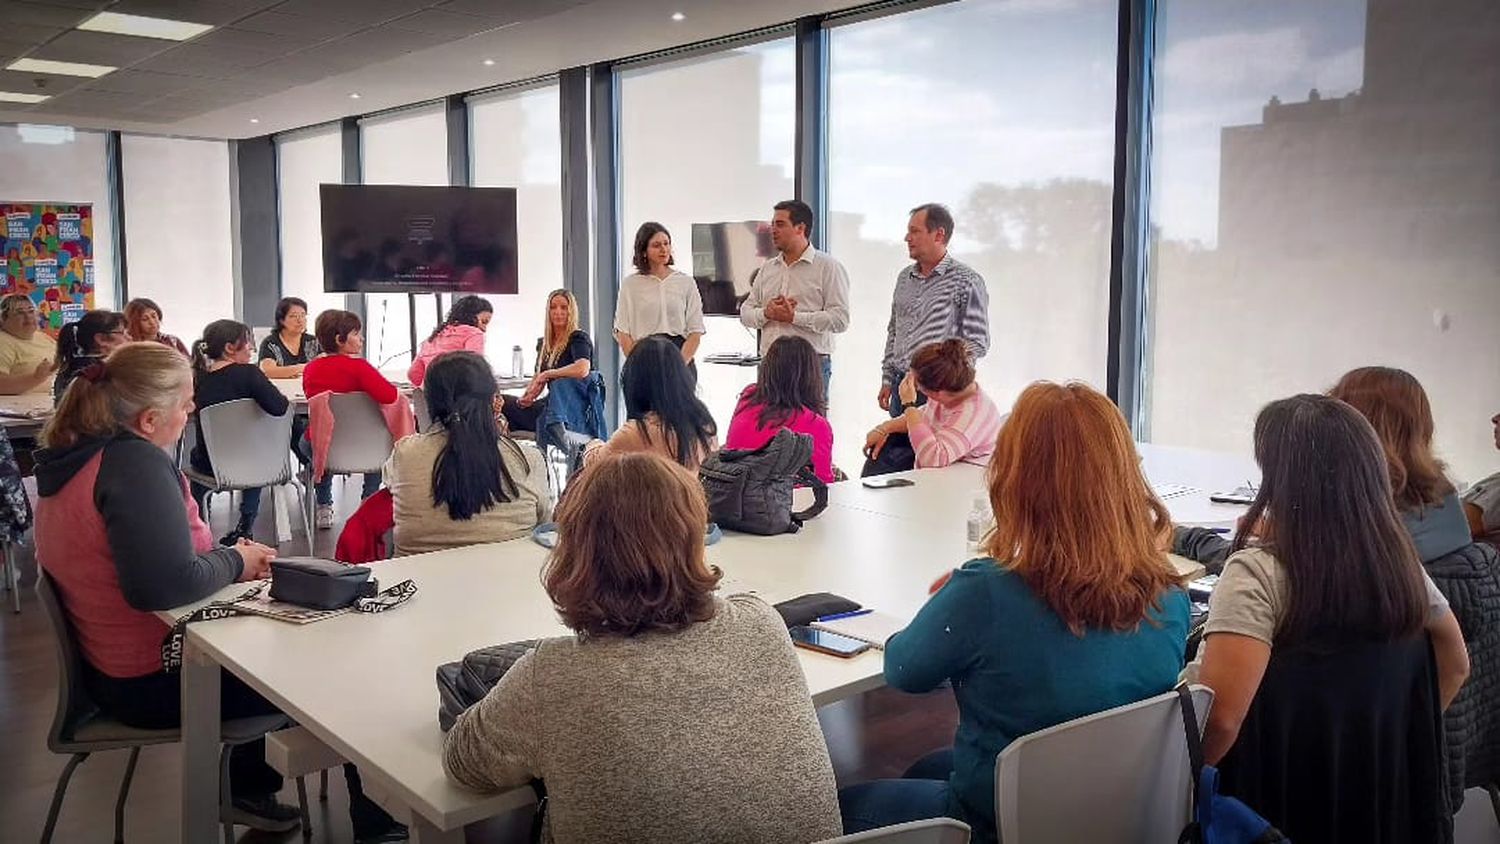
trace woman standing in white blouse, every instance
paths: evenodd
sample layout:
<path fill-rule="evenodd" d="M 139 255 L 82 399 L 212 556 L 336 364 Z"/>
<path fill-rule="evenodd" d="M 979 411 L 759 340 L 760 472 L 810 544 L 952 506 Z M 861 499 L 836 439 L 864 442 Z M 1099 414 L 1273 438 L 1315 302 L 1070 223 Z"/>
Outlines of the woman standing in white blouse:
<path fill-rule="evenodd" d="M 638 229 L 634 241 L 632 262 L 637 271 L 621 281 L 614 324 L 614 335 L 624 354 L 628 355 L 638 341 L 652 335 L 664 335 L 680 349 L 683 359 L 696 374 L 694 359 L 702 335 L 705 331 L 701 297 L 695 280 L 690 276 L 674 269 L 671 235 L 660 223 L 646 222 Z"/>

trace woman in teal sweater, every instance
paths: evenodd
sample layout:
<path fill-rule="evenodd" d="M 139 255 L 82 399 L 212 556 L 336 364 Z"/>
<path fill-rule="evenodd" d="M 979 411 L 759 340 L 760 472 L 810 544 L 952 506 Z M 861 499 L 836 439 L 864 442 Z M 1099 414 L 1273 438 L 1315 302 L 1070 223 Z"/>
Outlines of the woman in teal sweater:
<path fill-rule="evenodd" d="M 1190 604 L 1162 550 L 1172 537 L 1169 516 L 1144 477 L 1124 419 L 1108 399 L 1085 385 L 1039 382 L 1024 390 L 997 441 L 987 480 L 997 526 L 986 539 L 987 557 L 970 561 L 935 584 L 935 593 L 909 626 L 886 642 L 884 672 L 888 685 L 910 692 L 926 692 L 951 679 L 960 715 L 954 746 L 918 761 L 903 779 L 868 782 L 844 789 L 840 796 L 846 833 L 928 817 L 953 816 L 972 825 L 975 841 L 995 841 L 994 771 L 997 754 L 1016 738 L 1070 720 L 1171 690 L 1182 667 Z"/>

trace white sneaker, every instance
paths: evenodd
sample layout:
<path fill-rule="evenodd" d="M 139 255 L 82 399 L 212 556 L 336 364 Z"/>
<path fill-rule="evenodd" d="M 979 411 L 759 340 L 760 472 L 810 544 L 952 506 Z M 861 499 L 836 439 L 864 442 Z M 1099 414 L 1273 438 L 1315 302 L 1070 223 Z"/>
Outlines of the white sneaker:
<path fill-rule="evenodd" d="M 316 510 L 315 521 L 316 529 L 323 530 L 331 529 L 334 524 L 334 515 L 332 505 L 319 505 Z"/>

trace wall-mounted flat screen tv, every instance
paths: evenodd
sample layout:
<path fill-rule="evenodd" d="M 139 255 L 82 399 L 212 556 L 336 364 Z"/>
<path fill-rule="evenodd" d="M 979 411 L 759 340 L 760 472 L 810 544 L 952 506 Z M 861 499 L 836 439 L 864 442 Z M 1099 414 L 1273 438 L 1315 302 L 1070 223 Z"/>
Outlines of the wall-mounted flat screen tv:
<path fill-rule="evenodd" d="M 756 274 L 766 259 L 776 254 L 771 242 L 768 224 L 762 220 L 745 222 L 698 223 L 692 224 L 692 271 L 699 289 L 705 315 L 738 316 L 739 306 L 748 296 Z"/>
<path fill-rule="evenodd" d="M 517 194 L 514 188 L 324 184 L 320 186 L 324 278 L 324 292 L 340 293 L 445 292 L 462 293 L 515 294 L 518 289 L 517 250 Z"/>

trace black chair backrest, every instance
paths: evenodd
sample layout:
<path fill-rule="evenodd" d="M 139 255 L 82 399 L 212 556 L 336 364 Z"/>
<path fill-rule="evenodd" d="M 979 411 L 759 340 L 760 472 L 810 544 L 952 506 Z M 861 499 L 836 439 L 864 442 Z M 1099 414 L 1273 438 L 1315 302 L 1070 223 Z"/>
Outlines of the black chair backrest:
<path fill-rule="evenodd" d="M 59 673 L 57 706 L 48 738 L 49 748 L 58 753 L 68 752 L 60 746 L 71 740 L 78 726 L 96 713 L 97 709 L 84 685 L 82 658 L 77 646 L 73 625 L 67 616 L 53 581 L 45 571 L 39 569 L 36 590 L 53 633 Z"/>
<path fill-rule="evenodd" d="M 1470 676 L 1444 715 L 1450 805 L 1460 805 L 1465 789 L 1500 783 L 1500 552 L 1487 543 L 1474 543 L 1425 564 L 1426 571 L 1449 602 L 1462 630 L 1470 658 Z"/>
<path fill-rule="evenodd" d="M 1356 643 L 1332 649 L 1273 648 L 1270 663 L 1232 749 L 1220 763 L 1221 791 L 1244 801 L 1294 841 L 1355 842 L 1366 844 L 1448 840 L 1443 830 L 1451 828 L 1442 786 L 1441 719 L 1434 662 L 1428 637 L 1423 634 L 1392 642 Z"/>

